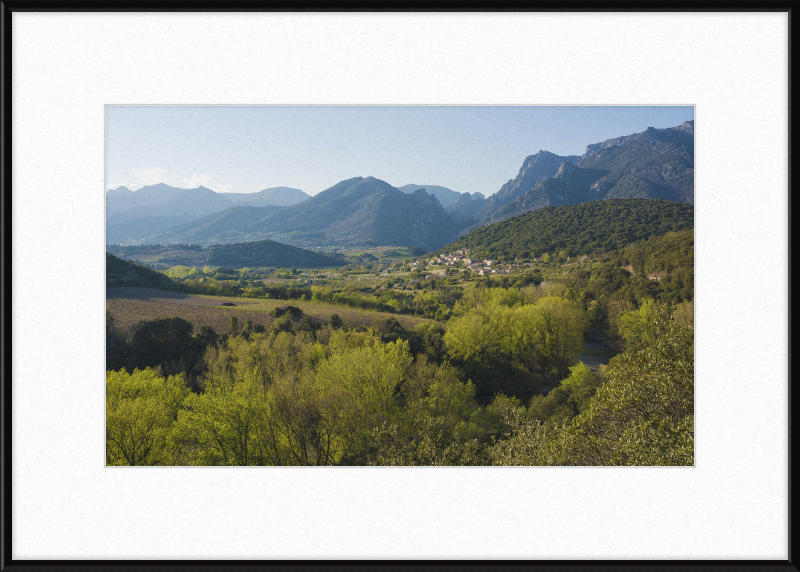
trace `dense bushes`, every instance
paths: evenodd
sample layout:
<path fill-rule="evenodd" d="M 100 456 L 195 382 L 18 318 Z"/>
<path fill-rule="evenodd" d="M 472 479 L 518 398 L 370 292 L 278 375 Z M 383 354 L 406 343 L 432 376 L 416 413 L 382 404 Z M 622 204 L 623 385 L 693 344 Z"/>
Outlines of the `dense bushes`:
<path fill-rule="evenodd" d="M 611 253 L 608 260 L 589 269 L 578 269 L 568 275 L 563 282 L 581 299 L 587 313 L 590 329 L 598 336 L 622 339 L 621 319 L 624 313 L 635 309 L 647 300 L 651 300 L 679 306 L 692 302 L 694 297 L 694 277 L 693 228 L 652 238 L 624 249 Z"/>
<path fill-rule="evenodd" d="M 692 330 L 672 320 L 665 306 L 655 307 L 652 317 L 653 338 L 634 351 L 628 351 L 615 358 L 610 365 L 604 382 L 578 415 L 570 420 L 551 413 L 547 424 L 540 423 L 546 400 L 531 403 L 531 420 L 520 406 L 506 413 L 505 421 L 512 427 L 511 437 L 493 446 L 490 455 L 494 464 L 544 465 L 691 465 L 694 461 L 693 429 L 694 425 L 694 351 Z"/>
<path fill-rule="evenodd" d="M 153 368 L 166 374 L 196 374 L 198 366 L 206 347 L 216 344 L 220 338 L 213 328 L 201 325 L 197 333 L 193 335 L 193 324 L 178 317 L 143 320 L 133 326 L 128 336 L 123 336 L 116 331 L 111 315 L 107 311 L 106 322 L 106 366 L 108 370 L 137 369 Z"/>
<path fill-rule="evenodd" d="M 589 465 L 599 464 L 682 465 L 693 463 L 693 345 L 691 329 L 672 319 L 666 306 L 655 305 L 649 315 L 651 336 L 638 348 L 616 357 L 602 376 L 578 364 L 554 391 L 532 399 L 527 408 L 518 400 L 498 394 L 485 406 L 476 401 L 477 389 L 462 369 L 445 360 L 437 364 L 422 353 L 413 354 L 409 342 L 401 337 L 385 343 L 377 332 L 323 329 L 318 331 L 230 337 L 225 344 L 210 345 L 205 351 L 199 393 L 190 393 L 181 376 L 163 377 L 150 369 L 107 373 L 107 464 L 286 465 L 375 464 L 409 465 L 516 464 Z"/>
<path fill-rule="evenodd" d="M 363 463 L 375 458 L 375 429 L 390 421 L 408 434 L 426 419 L 445 419 L 448 428 L 457 424 L 471 406 L 474 387 L 460 380 L 460 373 L 450 366 L 431 363 L 423 357 L 414 360 L 406 341 L 384 343 L 372 333 L 328 331 L 323 343 L 308 334 L 255 335 L 249 340 L 232 337 L 225 346 L 209 347 L 204 358 L 207 371 L 202 380 L 202 394 L 187 394 L 179 377 L 160 378 L 149 369 L 132 374 L 108 372 L 107 381 L 109 426 L 108 451 L 109 463 L 148 464 L 165 463 L 259 465 Z M 134 429 L 136 443 L 119 445 L 117 435 L 134 426 L 133 412 L 139 412 L 144 422 Z M 138 443 L 146 443 L 147 454 L 132 454 Z"/>

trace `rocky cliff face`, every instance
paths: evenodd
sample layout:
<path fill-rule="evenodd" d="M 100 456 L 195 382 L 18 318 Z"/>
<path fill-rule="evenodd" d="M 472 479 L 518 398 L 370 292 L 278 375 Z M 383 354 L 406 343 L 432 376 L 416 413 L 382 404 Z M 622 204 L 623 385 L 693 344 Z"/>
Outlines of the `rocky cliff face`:
<path fill-rule="evenodd" d="M 643 132 L 611 139 L 601 142 L 588 145 L 581 160 L 585 159 L 596 154 L 602 150 L 622 146 L 631 146 L 649 141 L 673 142 L 680 145 L 693 147 L 694 121 L 685 121 L 682 125 L 676 127 L 660 129 L 649 127 Z"/>
<path fill-rule="evenodd" d="M 455 239 L 457 235 L 457 229 L 452 220 L 435 196 L 428 195 L 425 190 L 418 190 L 411 195 L 412 203 L 406 212 L 407 230 L 403 229 L 404 225 L 401 221 L 400 230 L 400 236 L 406 239 L 402 245 L 417 245 L 429 251 L 435 250 Z"/>
<path fill-rule="evenodd" d="M 608 170 L 608 174 L 598 181 L 593 196 L 600 198 L 658 198 L 694 204 L 694 121 L 687 121 L 680 126 L 663 129 L 648 128 L 644 132 L 603 142 L 590 146 L 577 167 Z"/>
<path fill-rule="evenodd" d="M 694 204 L 694 121 L 688 121 L 677 127 L 662 129 L 649 128 L 640 133 L 619 137 L 588 145 L 584 156 L 562 161 L 551 175 L 526 188 L 528 182 L 535 179 L 535 172 L 546 172 L 556 156 L 542 152 L 526 159 L 518 177 L 505 185 L 501 190 L 505 197 L 516 196 L 512 201 L 504 202 L 491 197 L 481 211 L 466 221 L 464 232 L 520 214 L 548 206 L 558 206 L 614 198 L 657 198 Z"/>
<path fill-rule="evenodd" d="M 517 176 L 508 182 L 495 194 L 488 199 L 482 212 L 490 212 L 510 202 L 543 180 L 552 177 L 557 173 L 560 166 L 567 160 L 579 161 L 578 156 L 559 156 L 541 149 L 537 154 L 526 158 Z"/>
<path fill-rule="evenodd" d="M 504 184 L 498 192 L 488 198 L 482 208 L 472 216 L 462 219 L 462 224 L 467 230 L 481 226 L 489 223 L 494 213 L 501 207 L 510 203 L 542 181 L 555 175 L 562 164 L 568 160 L 576 162 L 581 158 L 577 156 L 560 156 L 541 149 L 537 154 L 526 157 L 516 177 Z"/>
<path fill-rule="evenodd" d="M 457 201 L 445 209 L 452 219 L 456 222 L 472 216 L 481 210 L 485 203 L 485 197 L 480 193 L 475 193 L 471 195 L 465 192 Z"/>
<path fill-rule="evenodd" d="M 559 206 L 584 202 L 592 200 L 591 190 L 608 171 L 593 169 L 585 169 L 575 166 L 571 160 L 563 162 L 555 176 L 542 181 L 512 202 L 498 209 L 491 217 L 491 222 L 496 222 L 526 212 L 549 206 Z"/>
<path fill-rule="evenodd" d="M 442 206 L 446 208 L 458 200 L 462 194 L 445 187 L 437 185 L 426 185 L 408 184 L 395 188 L 407 194 L 411 194 L 420 189 L 424 189 L 430 196 L 435 196 Z"/>
<path fill-rule="evenodd" d="M 687 121 L 685 122 L 680 126 L 674 128 L 672 128 L 676 130 L 683 131 L 692 135 L 694 135 L 694 122 L 693 120 L 691 121 Z"/>

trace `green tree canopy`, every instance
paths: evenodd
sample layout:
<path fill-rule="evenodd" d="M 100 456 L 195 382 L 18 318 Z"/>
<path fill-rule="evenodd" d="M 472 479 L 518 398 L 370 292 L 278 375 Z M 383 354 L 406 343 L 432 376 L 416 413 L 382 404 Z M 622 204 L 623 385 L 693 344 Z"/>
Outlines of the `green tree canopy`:
<path fill-rule="evenodd" d="M 108 465 L 143 465 L 174 464 L 174 452 L 171 448 L 171 437 L 177 413 L 189 391 L 180 376 L 171 376 L 165 379 L 149 368 L 128 374 L 124 369 L 118 372 L 109 371 L 106 375 L 106 461 Z"/>

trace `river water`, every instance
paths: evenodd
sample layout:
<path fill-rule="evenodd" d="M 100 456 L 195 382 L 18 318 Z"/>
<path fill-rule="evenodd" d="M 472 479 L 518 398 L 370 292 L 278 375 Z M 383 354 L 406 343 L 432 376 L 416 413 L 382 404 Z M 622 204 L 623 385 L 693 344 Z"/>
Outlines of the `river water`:
<path fill-rule="evenodd" d="M 576 358 L 580 361 L 584 362 L 592 371 L 597 371 L 601 365 L 607 365 L 611 358 L 617 355 L 621 352 L 610 347 L 597 340 L 589 340 L 584 342 L 583 352 Z"/>
<path fill-rule="evenodd" d="M 606 345 L 599 340 L 591 339 L 584 342 L 583 351 L 576 359 L 586 364 L 591 370 L 595 372 L 599 370 L 600 365 L 607 365 L 612 357 L 617 355 L 622 352 Z M 551 379 L 542 383 L 537 393 L 541 393 L 546 394 L 559 385 L 560 381 L 556 379 Z M 516 394 L 516 396 L 522 399 L 528 399 L 534 394 Z"/>

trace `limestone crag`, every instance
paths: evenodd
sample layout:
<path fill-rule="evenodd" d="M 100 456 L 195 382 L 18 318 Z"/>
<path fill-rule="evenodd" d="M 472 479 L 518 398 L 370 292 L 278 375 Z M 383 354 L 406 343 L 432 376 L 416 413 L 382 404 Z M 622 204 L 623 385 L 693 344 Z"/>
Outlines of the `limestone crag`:
<path fill-rule="evenodd" d="M 478 212 L 483 208 L 485 201 L 485 197 L 480 193 L 464 193 L 457 201 L 445 209 L 452 219 L 456 222 L 472 216 Z"/>

